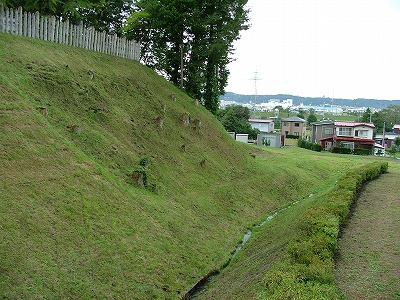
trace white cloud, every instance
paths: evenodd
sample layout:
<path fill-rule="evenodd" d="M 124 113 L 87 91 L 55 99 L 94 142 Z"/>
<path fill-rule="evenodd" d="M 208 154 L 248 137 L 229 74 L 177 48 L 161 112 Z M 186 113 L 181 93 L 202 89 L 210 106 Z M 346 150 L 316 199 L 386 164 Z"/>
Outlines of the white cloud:
<path fill-rule="evenodd" d="M 285 93 L 304 96 L 320 96 L 354 98 L 400 99 L 400 35 L 400 5 L 394 0 L 269 0 L 249 0 L 248 5 L 252 8 L 251 17 L 252 28 L 242 33 L 242 37 L 236 44 L 236 61 L 229 65 L 231 73 L 227 91 L 254 95 L 254 72 L 258 70 L 258 76 L 262 79 L 257 82 L 258 94 L 270 94 Z"/>

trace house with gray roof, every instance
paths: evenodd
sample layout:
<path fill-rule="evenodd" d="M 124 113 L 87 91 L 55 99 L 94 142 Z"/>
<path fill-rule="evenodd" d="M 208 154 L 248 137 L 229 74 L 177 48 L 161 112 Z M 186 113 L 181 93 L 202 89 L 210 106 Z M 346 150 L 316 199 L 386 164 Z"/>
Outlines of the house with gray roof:
<path fill-rule="evenodd" d="M 307 121 L 301 118 L 297 117 L 288 117 L 290 118 L 286 118 L 282 119 L 282 133 L 286 135 L 291 135 L 298 136 L 304 138 L 305 138 L 306 134 L 306 129 Z"/>

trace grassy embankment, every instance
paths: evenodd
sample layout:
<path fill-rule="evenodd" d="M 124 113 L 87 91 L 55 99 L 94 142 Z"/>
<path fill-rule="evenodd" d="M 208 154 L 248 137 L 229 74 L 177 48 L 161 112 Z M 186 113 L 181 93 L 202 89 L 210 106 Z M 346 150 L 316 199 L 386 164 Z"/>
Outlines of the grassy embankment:
<path fill-rule="evenodd" d="M 61 298 L 176 299 L 195 282 L 211 270 L 217 269 L 226 262 L 248 226 L 261 220 L 271 212 L 330 184 L 343 172 L 364 162 L 318 154 L 300 149 L 260 149 L 237 143 L 230 138 L 219 123 L 203 107 L 194 105 L 193 100 L 150 70 L 136 62 L 42 41 L 0 34 L 0 171 L 0 257 L 1 261 L 0 294 L 1 298 Z M 148 189 L 142 188 L 129 177 L 132 171 L 139 168 L 139 161 L 148 157 Z M 201 121 L 201 128 L 184 125 L 179 118 L 184 112 Z M 48 115 L 44 117 L 39 107 L 47 107 Z M 177 102 L 171 99 L 172 92 L 177 95 Z M 88 74 L 89 69 L 95 74 L 92 80 Z M 162 129 L 156 120 L 164 120 Z"/>
<path fill-rule="evenodd" d="M 309 197 L 304 199 L 295 205 L 281 213 L 261 228 L 255 228 L 252 238 L 228 268 L 223 271 L 215 282 L 203 293 L 199 299 L 260 299 L 284 299 L 293 297 L 297 299 L 325 298 L 330 299 L 336 299 L 336 289 L 332 280 L 333 276 L 333 250 L 335 246 L 340 221 L 350 205 L 351 194 L 348 190 L 347 182 L 352 182 L 354 174 L 349 177 L 338 176 L 338 185 L 342 186 L 344 181 L 345 190 L 341 192 L 334 182 L 329 181 L 326 185 L 322 186 Z M 371 162 L 371 157 L 366 157 L 339 155 L 333 155 L 329 153 L 321 153 L 321 159 L 327 163 L 329 157 L 333 164 L 346 157 L 352 160 L 351 164 L 361 163 L 365 165 Z M 355 180 L 349 187 L 353 192 L 358 184 Z M 323 237 L 327 231 L 328 238 Z M 322 227 L 323 233 L 319 232 Z M 264 289 L 267 284 L 268 290 Z"/>
<path fill-rule="evenodd" d="M 393 159 L 389 166 L 389 173 L 385 174 L 380 178 L 368 184 L 362 192 L 348 224 L 344 229 L 338 244 L 338 253 L 336 261 L 337 265 L 335 274 L 337 284 L 339 289 L 347 299 L 400 299 L 400 202 L 398 182 L 400 174 L 400 162 Z"/>

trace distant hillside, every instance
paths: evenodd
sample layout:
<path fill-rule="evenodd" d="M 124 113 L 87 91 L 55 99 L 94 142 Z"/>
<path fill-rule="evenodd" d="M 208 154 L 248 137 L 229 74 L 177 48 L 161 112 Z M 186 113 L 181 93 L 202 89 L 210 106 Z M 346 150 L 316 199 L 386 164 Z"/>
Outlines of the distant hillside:
<path fill-rule="evenodd" d="M 282 149 L 258 148 L 234 141 L 212 114 L 180 90 L 148 68 L 134 61 L 44 41 L 0 33 L 0 299 L 178 299 L 195 283 L 211 271 L 218 269 L 227 262 L 248 227 L 260 221 L 272 212 L 314 192 L 318 188 L 334 182 L 339 174 L 362 161 L 352 162 L 351 158 L 326 156 L 294 147 Z"/>
<path fill-rule="evenodd" d="M 368 99 L 343 99 L 319 98 L 305 97 L 290 95 L 281 94 L 275 95 L 244 95 L 228 92 L 219 98 L 222 100 L 227 100 L 234 101 L 240 103 L 259 103 L 266 102 L 271 99 L 278 99 L 280 100 L 293 99 L 293 104 L 297 106 L 301 104 L 315 106 L 321 106 L 324 104 L 328 104 L 344 106 L 353 107 L 368 107 L 380 109 L 380 108 L 384 108 L 390 105 L 400 105 L 400 100 L 390 100 Z"/>

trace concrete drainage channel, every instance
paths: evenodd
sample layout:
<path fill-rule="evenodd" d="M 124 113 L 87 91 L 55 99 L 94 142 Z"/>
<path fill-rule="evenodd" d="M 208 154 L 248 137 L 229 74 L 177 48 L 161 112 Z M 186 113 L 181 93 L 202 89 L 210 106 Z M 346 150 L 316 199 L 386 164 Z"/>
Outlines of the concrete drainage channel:
<path fill-rule="evenodd" d="M 281 213 L 286 210 L 300 202 L 302 200 L 298 200 L 283 208 L 270 215 L 260 223 L 254 226 L 250 229 L 247 232 L 244 236 L 241 243 L 237 247 L 233 253 L 231 257 L 227 262 L 220 270 L 215 270 L 211 272 L 205 276 L 192 286 L 190 290 L 189 290 L 182 296 L 181 300 L 193 300 L 197 299 L 200 294 L 208 288 L 208 287 L 228 265 L 232 262 L 233 258 L 237 255 L 250 238 L 252 234 L 252 229 L 261 227 Z M 313 194 L 310 194 L 309 197 L 313 196 Z"/>

